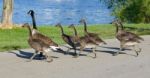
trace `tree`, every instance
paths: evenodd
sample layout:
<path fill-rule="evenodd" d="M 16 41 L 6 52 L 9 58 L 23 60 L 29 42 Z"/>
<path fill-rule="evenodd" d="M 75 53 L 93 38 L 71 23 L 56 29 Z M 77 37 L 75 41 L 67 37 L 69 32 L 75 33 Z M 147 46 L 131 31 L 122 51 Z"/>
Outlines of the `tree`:
<path fill-rule="evenodd" d="M 102 0 L 107 4 L 108 8 L 111 8 L 112 10 L 112 14 L 117 18 L 121 19 L 122 21 L 136 23 L 150 23 L 150 0 L 104 0 L 106 1 Z"/>
<path fill-rule="evenodd" d="M 3 0 L 3 9 L 2 18 L 1 22 L 2 22 L 1 28 L 12 28 L 13 25 L 12 21 L 13 7 L 13 0 Z"/>

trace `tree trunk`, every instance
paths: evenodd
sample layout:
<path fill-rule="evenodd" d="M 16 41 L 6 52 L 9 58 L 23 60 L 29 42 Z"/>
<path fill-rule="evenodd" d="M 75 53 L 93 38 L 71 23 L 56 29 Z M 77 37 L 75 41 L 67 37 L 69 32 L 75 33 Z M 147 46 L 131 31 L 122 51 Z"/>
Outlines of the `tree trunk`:
<path fill-rule="evenodd" d="M 13 26 L 12 20 L 13 8 L 13 0 L 3 0 L 3 8 L 2 19 L 1 23 L 2 22 L 1 28 L 12 28 Z"/>

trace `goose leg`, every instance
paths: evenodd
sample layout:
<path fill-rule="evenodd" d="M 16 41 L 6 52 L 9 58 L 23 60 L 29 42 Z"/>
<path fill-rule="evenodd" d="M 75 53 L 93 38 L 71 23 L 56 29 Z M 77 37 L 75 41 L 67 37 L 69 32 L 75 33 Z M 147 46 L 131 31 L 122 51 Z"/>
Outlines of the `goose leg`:
<path fill-rule="evenodd" d="M 45 58 L 43 54 L 43 52 L 40 52 L 39 56 L 40 60 L 41 60 Z"/>
<path fill-rule="evenodd" d="M 95 51 L 96 49 L 94 46 L 93 50 L 94 56 L 93 58 L 96 58 L 97 56 Z"/>
<path fill-rule="evenodd" d="M 35 52 L 30 58 L 27 62 L 33 61 L 32 60 L 36 55 L 38 52 L 39 51 L 35 51 Z"/>
<path fill-rule="evenodd" d="M 52 62 L 53 60 L 51 56 L 50 55 L 51 48 L 50 50 L 49 48 L 47 49 L 48 48 L 44 49 L 44 51 L 47 63 L 48 62 Z"/>
<path fill-rule="evenodd" d="M 137 50 L 135 45 L 134 44 L 133 49 L 136 53 L 136 56 L 137 58 L 142 49 L 137 46 L 138 50 Z"/>
<path fill-rule="evenodd" d="M 75 55 L 76 57 L 78 55 L 76 51 L 76 47 L 74 47 Z"/>
<path fill-rule="evenodd" d="M 53 61 L 52 57 L 46 53 L 46 61 L 50 63 L 51 62 Z"/>
<path fill-rule="evenodd" d="M 138 50 L 135 50 L 140 53 L 142 50 L 142 48 L 141 48 L 137 45 Z"/>
<path fill-rule="evenodd" d="M 94 53 L 94 57 L 90 56 L 89 55 L 88 53 L 88 56 L 94 58 L 98 57 L 97 56 L 95 51 L 96 49 L 96 47 L 92 48 L 91 47 L 92 51 L 93 55 Z"/>
<path fill-rule="evenodd" d="M 64 55 L 68 54 L 71 49 L 72 48 L 68 48 L 68 49 L 65 53 L 64 51 Z"/>
<path fill-rule="evenodd" d="M 83 51 L 83 47 L 80 47 L 80 49 L 79 53 L 75 54 L 77 55 L 73 57 L 75 58 L 79 57 L 81 52 Z"/>
<path fill-rule="evenodd" d="M 123 49 L 123 44 L 121 43 L 119 51 L 118 51 L 112 55 L 114 56 L 118 55 Z"/>
<path fill-rule="evenodd" d="M 95 50 L 97 49 L 95 48 L 96 47 L 92 48 L 92 52 L 94 55 L 93 59 L 94 58 L 98 57 L 97 56 Z"/>
<path fill-rule="evenodd" d="M 76 51 L 76 47 L 74 43 L 73 47 L 74 51 L 75 54 L 74 55 L 76 58 L 78 56 Z"/>
<path fill-rule="evenodd" d="M 43 57 L 43 53 L 41 52 L 40 51 L 39 57 Z"/>
<path fill-rule="evenodd" d="M 75 58 L 79 57 L 80 52 L 78 53 L 77 54 L 75 49 L 75 55 L 72 57 Z"/>
<path fill-rule="evenodd" d="M 69 48 L 74 50 L 74 52 L 73 56 L 77 56 L 76 49 L 76 47 L 71 48 Z"/>

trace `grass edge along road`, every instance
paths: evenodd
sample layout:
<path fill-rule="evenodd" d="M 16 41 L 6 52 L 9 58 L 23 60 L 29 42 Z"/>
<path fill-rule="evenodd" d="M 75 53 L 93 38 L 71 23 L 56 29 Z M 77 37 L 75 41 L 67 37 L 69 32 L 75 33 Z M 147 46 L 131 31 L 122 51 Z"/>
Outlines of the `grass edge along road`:
<path fill-rule="evenodd" d="M 28 36 L 28 31 L 27 29 L 19 28 L 15 28 L 11 29 L 0 29 L 0 50 L 1 52 L 4 51 L 12 50 L 17 49 L 29 48 L 29 46 L 27 42 Z M 115 27 L 113 25 L 109 24 L 100 24 L 96 25 L 88 25 L 88 31 L 91 32 L 99 34 L 99 35 L 102 39 L 106 39 L 115 38 Z M 59 28 L 52 26 L 39 26 L 38 28 L 41 33 L 49 37 L 54 41 L 59 44 L 64 44 L 64 42 L 61 37 L 61 33 Z M 126 24 L 124 25 L 126 30 L 141 35 L 149 35 L 150 33 L 150 24 Z M 67 26 L 63 26 L 64 28 L 65 33 L 71 35 L 73 35 L 74 34 L 71 28 L 70 30 Z M 81 36 L 83 36 L 83 26 L 79 25 L 81 26 L 76 26 L 78 33 Z"/>

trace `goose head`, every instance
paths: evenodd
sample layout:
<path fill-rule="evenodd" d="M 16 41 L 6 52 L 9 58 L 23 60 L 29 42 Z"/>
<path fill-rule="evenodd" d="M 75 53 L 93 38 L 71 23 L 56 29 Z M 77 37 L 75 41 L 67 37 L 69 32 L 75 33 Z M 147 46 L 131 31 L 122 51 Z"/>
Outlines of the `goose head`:
<path fill-rule="evenodd" d="M 113 25 L 118 27 L 121 26 L 119 22 L 117 21 L 119 20 L 114 20 L 112 23 Z"/>
<path fill-rule="evenodd" d="M 31 15 L 32 17 L 34 15 L 34 11 L 33 10 L 29 10 L 27 14 Z"/>
<path fill-rule="evenodd" d="M 120 31 L 121 30 L 122 32 L 123 28 L 122 23 L 119 22 L 121 21 L 116 20 L 111 23 L 115 25 L 112 25 L 116 27 L 116 32 Z"/>

